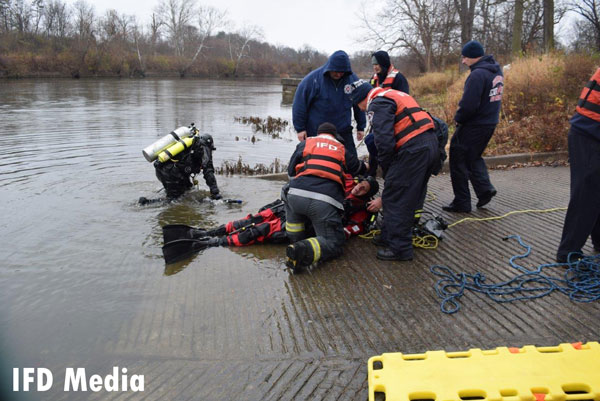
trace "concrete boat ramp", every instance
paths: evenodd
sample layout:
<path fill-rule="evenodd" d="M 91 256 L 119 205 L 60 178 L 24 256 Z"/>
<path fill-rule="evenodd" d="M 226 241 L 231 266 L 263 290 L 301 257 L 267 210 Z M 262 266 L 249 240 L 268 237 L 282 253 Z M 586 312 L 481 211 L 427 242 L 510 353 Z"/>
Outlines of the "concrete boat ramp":
<path fill-rule="evenodd" d="M 446 237 L 435 250 L 418 250 L 413 262 L 380 262 L 375 257 L 376 248 L 367 240 L 355 238 L 348 242 L 342 257 L 307 274 L 293 275 L 284 268 L 284 246 L 255 246 L 237 249 L 213 248 L 181 264 L 167 267 L 163 280 L 151 280 L 141 276 L 137 286 L 150 286 L 145 293 L 151 293 L 112 337 L 103 339 L 103 356 L 81 361 L 74 355 L 72 361 L 61 366 L 84 366 L 110 372 L 108 366 L 126 366 L 129 372 L 146 376 L 144 393 L 86 393 L 89 399 L 120 400 L 364 400 L 368 398 L 367 359 L 386 352 L 421 353 L 430 350 L 460 351 L 472 348 L 519 347 L 525 345 L 551 346 L 566 342 L 598 341 L 600 329 L 600 302 L 578 303 L 559 293 L 531 300 L 500 304 L 480 294 L 466 293 L 460 300 L 460 310 L 453 314 L 442 313 L 434 287 L 439 278 L 430 273 L 430 266 L 438 264 L 448 266 L 458 272 L 483 272 L 490 283 L 506 280 L 518 274 L 507 262 L 510 257 L 524 252 L 516 240 L 503 241 L 503 237 L 517 233 L 532 249 L 531 255 L 519 263 L 530 267 L 553 262 L 561 233 L 565 211 L 524 213 L 493 221 L 464 222 L 446 230 Z M 475 210 L 469 217 L 499 216 L 514 210 L 566 207 L 569 193 L 569 169 L 565 167 L 536 167 L 491 171 L 491 178 L 499 193 L 486 209 Z M 441 213 L 441 206 L 452 199 L 449 175 L 442 175 L 431 179 L 430 190 L 432 196 L 425 209 L 444 216 L 450 223 L 467 215 Z M 54 399 L 74 399 L 74 394 L 64 393 L 56 386 L 48 395 Z M 271 201 L 266 199 L 252 199 L 256 206 Z M 584 249 L 588 254 L 594 253 L 589 242 Z M 55 382 L 62 382 L 65 378 L 55 375 Z"/>

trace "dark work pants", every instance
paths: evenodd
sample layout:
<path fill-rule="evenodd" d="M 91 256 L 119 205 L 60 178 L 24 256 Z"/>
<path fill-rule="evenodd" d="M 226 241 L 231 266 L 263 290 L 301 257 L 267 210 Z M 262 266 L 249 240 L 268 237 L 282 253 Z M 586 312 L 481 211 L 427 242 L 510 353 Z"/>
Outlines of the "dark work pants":
<path fill-rule="evenodd" d="M 422 209 L 427 190 L 427 186 L 431 173 L 439 155 L 437 138 L 433 131 L 428 131 L 410 140 L 400 148 L 388 169 L 384 178 L 384 188 L 382 194 L 382 198 L 384 214 L 384 223 L 382 229 L 382 239 L 393 252 L 402 257 L 412 257 L 413 253 L 412 240 L 412 231 L 415 210 Z"/>
<path fill-rule="evenodd" d="M 286 233 L 291 243 L 306 239 L 308 235 L 306 229 L 297 229 L 301 226 L 307 227 L 308 221 L 312 224 L 320 249 L 321 254 L 319 260 L 327 260 L 340 256 L 345 239 L 341 215 L 341 211 L 332 205 L 326 202 L 295 195 L 288 194 L 286 204 Z"/>
<path fill-rule="evenodd" d="M 571 182 L 570 187 L 570 199 L 564 224 L 561 242 L 557 254 L 557 258 L 566 258 L 570 252 L 580 252 L 588 238 L 591 234 L 593 244 L 596 249 L 600 249 L 600 142 L 585 135 L 577 133 L 571 128 L 568 138 Z"/>
<path fill-rule="evenodd" d="M 353 130 L 352 126 L 351 126 L 344 130 L 338 131 L 338 133 L 342 138 L 344 142 L 344 147 L 354 154 L 355 158 L 359 159 L 358 158 L 358 157 L 354 140 L 353 135 Z"/>
<path fill-rule="evenodd" d="M 482 156 L 483 152 L 487 146 L 495 130 L 495 125 L 487 126 L 464 126 L 460 125 L 457 129 L 451 140 L 449 162 L 451 179 L 454 195 L 454 199 L 452 203 L 458 208 L 465 210 L 471 210 L 471 197 L 469 187 L 470 180 L 477 198 L 494 189 L 490 181 L 488 171 Z"/>

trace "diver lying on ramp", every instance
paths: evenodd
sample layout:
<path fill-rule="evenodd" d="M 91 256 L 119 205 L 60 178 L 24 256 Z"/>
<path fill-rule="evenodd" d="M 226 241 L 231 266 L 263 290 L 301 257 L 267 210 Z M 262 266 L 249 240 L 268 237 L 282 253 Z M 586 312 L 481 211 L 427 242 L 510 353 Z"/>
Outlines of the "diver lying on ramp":
<path fill-rule="evenodd" d="M 264 206 L 255 214 L 249 214 L 245 218 L 229 222 L 213 229 L 196 228 L 185 225 L 164 225 L 163 230 L 164 244 L 163 248 L 164 261 L 168 264 L 187 258 L 196 253 L 209 247 L 220 246 L 244 246 L 259 243 L 288 243 L 285 227 L 285 209 L 283 200 L 279 199 Z M 358 235 L 368 231 L 369 226 L 375 221 L 376 214 L 366 211 L 367 204 L 379 190 L 379 185 L 375 178 L 371 177 L 355 180 L 348 176 L 348 191 L 345 199 L 343 220 L 346 239 L 353 235 Z"/>

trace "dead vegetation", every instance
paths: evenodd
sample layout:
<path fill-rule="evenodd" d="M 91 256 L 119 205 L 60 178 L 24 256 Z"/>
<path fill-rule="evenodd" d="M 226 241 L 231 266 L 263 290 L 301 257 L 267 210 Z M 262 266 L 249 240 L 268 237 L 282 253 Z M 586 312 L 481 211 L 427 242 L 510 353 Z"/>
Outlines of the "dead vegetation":
<path fill-rule="evenodd" d="M 289 124 L 287 120 L 277 117 L 268 116 L 266 119 L 259 117 L 250 116 L 248 117 L 241 116 L 239 117 L 234 117 L 234 121 L 235 121 L 241 124 L 248 125 L 252 125 L 253 132 L 258 133 L 258 132 L 268 134 L 272 136 L 272 138 L 279 138 L 282 136 L 280 134 L 288 128 Z"/>
<path fill-rule="evenodd" d="M 280 158 L 275 158 L 274 162 L 268 166 L 261 163 L 257 163 L 252 168 L 248 163 L 244 163 L 240 155 L 237 162 L 226 161 L 221 164 L 221 166 L 216 168 L 216 173 L 224 175 L 251 175 L 274 174 L 287 171 L 287 165 L 281 163 Z"/>

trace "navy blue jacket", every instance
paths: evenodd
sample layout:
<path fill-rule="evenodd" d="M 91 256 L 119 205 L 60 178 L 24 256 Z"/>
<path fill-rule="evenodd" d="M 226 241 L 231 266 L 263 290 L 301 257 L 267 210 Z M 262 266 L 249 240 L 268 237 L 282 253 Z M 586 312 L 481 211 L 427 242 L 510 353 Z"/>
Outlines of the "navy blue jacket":
<path fill-rule="evenodd" d="M 457 123 L 463 125 L 496 125 L 499 120 L 499 114 L 501 106 L 501 100 L 503 88 L 503 75 L 499 64 L 495 61 L 491 55 L 482 57 L 477 63 L 470 66 L 471 72 L 465 83 L 463 96 L 459 103 L 459 107 L 454 118 Z"/>
<path fill-rule="evenodd" d="M 354 114 L 357 124 L 357 130 L 364 131 L 366 124 L 366 116 L 357 106 L 352 107 L 351 100 L 347 94 L 350 90 L 350 84 L 359 78 L 351 71 L 350 59 L 344 51 L 338 50 L 331 55 L 326 64 L 309 73 L 301 82 L 296 91 L 292 108 L 294 129 L 298 132 L 306 130 L 309 137 L 317 135 L 317 128 L 321 123 L 329 122 L 335 125 L 338 132 L 344 132 L 352 128 L 352 113 L 350 109 L 354 109 Z M 330 71 L 345 72 L 344 76 L 336 82 L 328 76 Z"/>
<path fill-rule="evenodd" d="M 395 149 L 396 140 L 394 134 L 395 114 L 397 110 L 397 106 L 394 100 L 383 97 L 375 97 L 370 104 L 368 108 L 368 113 L 372 115 L 371 122 L 371 131 L 374 137 L 374 142 L 377 152 L 376 156 L 379 164 L 382 168 L 385 177 L 387 171 L 397 152 Z"/>
<path fill-rule="evenodd" d="M 339 202 L 343 204 L 345 196 L 344 190 L 336 181 L 321 177 L 309 175 L 304 175 L 290 180 L 290 188 L 296 188 L 327 195 Z M 362 161 L 359 161 L 355 154 L 345 146 L 345 164 L 346 172 L 354 176 L 362 175 L 366 171 L 366 167 Z M 297 146 L 292 156 L 288 165 L 288 175 L 295 178 L 296 172 L 296 166 L 302 162 L 306 141 L 301 141 Z"/>
<path fill-rule="evenodd" d="M 600 141 L 600 122 L 594 120 L 578 113 L 576 111 L 570 121 L 573 132 Z"/>

